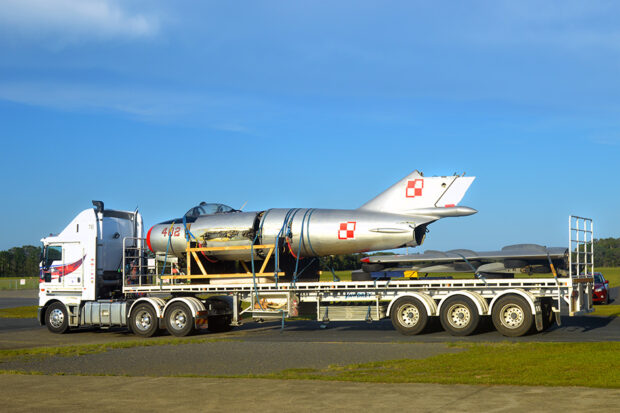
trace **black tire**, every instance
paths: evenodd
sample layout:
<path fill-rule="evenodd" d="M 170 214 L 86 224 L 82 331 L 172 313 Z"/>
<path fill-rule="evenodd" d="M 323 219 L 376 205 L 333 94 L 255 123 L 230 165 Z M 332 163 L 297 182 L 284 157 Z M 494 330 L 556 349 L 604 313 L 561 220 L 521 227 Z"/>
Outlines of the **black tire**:
<path fill-rule="evenodd" d="M 144 303 L 139 304 L 132 310 L 130 318 L 130 329 L 135 334 L 142 337 L 151 337 L 156 334 L 159 329 L 157 314 L 151 304 Z"/>
<path fill-rule="evenodd" d="M 413 297 L 402 297 L 393 304 L 390 317 L 393 325 L 395 329 L 404 335 L 416 335 L 423 331 L 427 326 L 429 318 L 425 307 L 419 300 Z"/>
<path fill-rule="evenodd" d="M 464 336 L 472 334 L 478 327 L 481 318 L 475 305 L 472 300 L 464 296 L 453 296 L 445 301 L 442 306 L 440 317 L 441 324 L 445 331 L 454 336 Z"/>
<path fill-rule="evenodd" d="M 516 337 L 525 335 L 532 329 L 534 320 L 529 303 L 522 297 L 515 295 L 511 295 L 500 298 L 495 304 L 492 311 L 492 317 L 493 323 L 497 331 L 503 335 L 509 337 Z"/>
<path fill-rule="evenodd" d="M 194 318 L 190 309 L 185 303 L 177 302 L 170 305 L 166 310 L 164 320 L 165 318 L 165 325 L 168 332 L 173 335 L 179 337 L 183 337 L 192 334 L 194 331 Z"/>
<path fill-rule="evenodd" d="M 217 333 L 225 332 L 229 331 L 234 327 L 231 325 L 232 317 L 228 315 L 221 315 L 219 316 L 214 316 L 208 317 L 208 323 L 207 327 L 210 332 Z"/>
<path fill-rule="evenodd" d="M 59 334 L 63 334 L 69 330 L 68 317 L 68 313 L 66 307 L 63 303 L 56 302 L 48 306 L 45 313 L 45 323 L 49 331 L 53 333 Z"/>
<path fill-rule="evenodd" d="M 370 274 L 361 270 L 353 270 L 351 274 L 351 281 L 372 281 L 372 278 Z"/>
<path fill-rule="evenodd" d="M 381 271 L 385 269 L 385 265 L 380 263 L 362 263 L 361 267 L 363 271 L 368 273 Z"/>

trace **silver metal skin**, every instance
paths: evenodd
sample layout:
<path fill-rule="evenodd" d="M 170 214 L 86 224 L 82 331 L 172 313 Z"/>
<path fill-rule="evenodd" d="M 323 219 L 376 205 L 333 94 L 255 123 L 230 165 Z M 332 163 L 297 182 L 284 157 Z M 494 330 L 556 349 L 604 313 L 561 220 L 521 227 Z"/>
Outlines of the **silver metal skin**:
<path fill-rule="evenodd" d="M 238 212 L 200 217 L 194 223 L 187 225 L 192 234 L 204 246 L 226 246 L 251 245 L 256 237 L 256 244 L 274 244 L 278 235 L 289 238 L 290 245 L 294 253 L 303 257 L 312 257 L 389 249 L 407 246 L 417 246 L 415 229 L 436 220 L 427 218 L 358 210 L 312 209 L 271 209 L 264 212 L 258 223 L 258 229 L 254 231 L 253 226 L 259 212 Z M 183 256 L 186 246 L 185 230 L 182 224 L 158 224 L 150 230 L 149 242 L 153 251 L 167 252 L 172 255 Z M 226 251 L 208 254 L 218 259 L 239 260 L 249 260 L 251 255 L 250 250 L 240 251 Z M 424 230 L 420 228 L 418 238 L 419 242 L 423 238 Z M 261 251 L 256 250 L 255 258 L 265 254 Z M 166 236 L 170 231 L 174 236 Z"/>
<path fill-rule="evenodd" d="M 242 246 L 273 244 L 284 238 L 295 256 L 314 257 L 383 250 L 420 245 L 424 239 L 427 225 L 441 218 L 471 215 L 477 211 L 471 208 L 456 206 L 463 196 L 474 178 L 459 176 L 427 178 L 415 171 L 358 209 L 317 209 L 309 208 L 273 209 L 257 212 L 242 212 L 223 205 L 202 203 L 203 210 L 223 212 L 193 216 L 192 222 L 183 222 L 182 218 L 153 226 L 146 237 L 151 251 L 180 256 L 186 253 L 186 229 L 190 238 L 207 247 Z M 209 252 L 208 256 L 222 260 L 250 260 L 253 255 L 256 260 L 265 256 L 266 251 L 241 250 Z M 199 210 L 199 206 L 187 211 L 190 215 Z"/>

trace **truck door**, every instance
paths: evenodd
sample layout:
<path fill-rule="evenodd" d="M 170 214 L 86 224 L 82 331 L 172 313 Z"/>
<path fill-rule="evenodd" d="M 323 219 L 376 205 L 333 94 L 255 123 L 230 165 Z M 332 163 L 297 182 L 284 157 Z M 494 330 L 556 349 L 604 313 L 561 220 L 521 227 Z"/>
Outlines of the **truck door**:
<path fill-rule="evenodd" d="M 80 243 L 74 243 L 52 244 L 46 246 L 44 250 L 44 257 L 42 262 L 41 277 L 43 282 L 50 283 L 50 286 L 75 287 L 81 287 L 83 284 L 84 276 L 83 263 L 85 258 Z"/>

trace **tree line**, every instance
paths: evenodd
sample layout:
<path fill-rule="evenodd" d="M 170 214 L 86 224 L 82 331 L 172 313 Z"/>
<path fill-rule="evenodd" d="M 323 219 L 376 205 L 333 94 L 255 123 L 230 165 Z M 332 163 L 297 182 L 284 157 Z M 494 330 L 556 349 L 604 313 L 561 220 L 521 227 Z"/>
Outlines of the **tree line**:
<path fill-rule="evenodd" d="M 594 262 L 597 267 L 615 267 L 620 266 L 620 238 L 606 238 L 602 239 L 595 239 L 594 244 Z"/>
<path fill-rule="evenodd" d="M 19 276 L 39 276 L 39 264 L 41 252 L 41 247 L 27 245 L 20 247 L 13 247 L 8 250 L 0 251 L 0 277 Z"/>

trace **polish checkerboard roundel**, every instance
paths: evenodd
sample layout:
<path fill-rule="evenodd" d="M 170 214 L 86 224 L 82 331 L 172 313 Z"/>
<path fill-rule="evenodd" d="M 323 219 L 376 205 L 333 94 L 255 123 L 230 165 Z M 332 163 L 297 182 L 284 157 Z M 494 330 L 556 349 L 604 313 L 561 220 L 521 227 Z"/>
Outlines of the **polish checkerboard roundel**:
<path fill-rule="evenodd" d="M 338 239 L 344 240 L 349 239 L 354 239 L 354 235 L 355 231 L 356 223 L 355 221 L 347 221 L 349 222 L 340 223 L 338 234 Z"/>
<path fill-rule="evenodd" d="M 422 194 L 424 186 L 424 179 L 416 179 L 412 180 L 407 181 L 406 192 L 405 194 L 407 198 L 412 198 L 422 196 Z"/>

